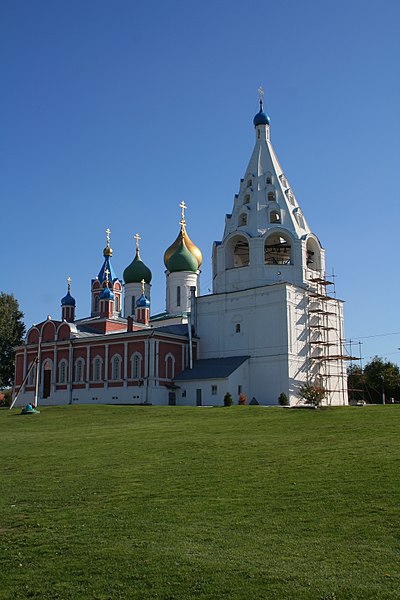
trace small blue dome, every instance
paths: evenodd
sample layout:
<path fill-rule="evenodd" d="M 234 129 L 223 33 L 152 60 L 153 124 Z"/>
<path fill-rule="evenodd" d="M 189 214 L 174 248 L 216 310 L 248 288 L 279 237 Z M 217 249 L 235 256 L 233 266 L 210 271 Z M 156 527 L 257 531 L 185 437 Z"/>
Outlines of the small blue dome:
<path fill-rule="evenodd" d="M 136 307 L 139 308 L 149 308 L 150 306 L 150 302 L 143 293 L 139 298 L 136 303 Z"/>
<path fill-rule="evenodd" d="M 268 115 L 260 108 L 260 110 L 255 116 L 253 120 L 253 123 L 255 127 L 259 125 L 270 125 L 270 119 Z"/>
<path fill-rule="evenodd" d="M 112 300 L 114 299 L 114 295 L 112 291 L 109 287 L 105 287 L 102 291 L 100 295 L 100 299 L 105 300 Z"/>
<path fill-rule="evenodd" d="M 76 302 L 74 298 L 72 296 L 69 291 L 68 292 L 61 300 L 61 306 L 76 306 Z"/>

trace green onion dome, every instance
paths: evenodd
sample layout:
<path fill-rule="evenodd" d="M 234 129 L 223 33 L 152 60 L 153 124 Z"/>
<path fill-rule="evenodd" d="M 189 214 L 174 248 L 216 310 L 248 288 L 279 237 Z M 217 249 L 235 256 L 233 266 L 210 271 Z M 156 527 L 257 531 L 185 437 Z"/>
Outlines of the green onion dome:
<path fill-rule="evenodd" d="M 187 234 L 184 224 L 182 224 L 181 229 L 174 243 L 165 251 L 164 258 L 164 263 L 166 267 L 170 272 L 179 271 L 191 271 L 196 272 L 200 267 L 202 263 L 202 254 L 199 248 L 192 242 Z"/>
<path fill-rule="evenodd" d="M 140 257 L 139 251 L 137 248 L 135 258 L 128 267 L 124 270 L 123 277 L 125 284 L 130 283 L 139 283 L 143 280 L 148 284 L 150 284 L 152 278 L 152 274 L 150 270 L 143 262 Z"/>

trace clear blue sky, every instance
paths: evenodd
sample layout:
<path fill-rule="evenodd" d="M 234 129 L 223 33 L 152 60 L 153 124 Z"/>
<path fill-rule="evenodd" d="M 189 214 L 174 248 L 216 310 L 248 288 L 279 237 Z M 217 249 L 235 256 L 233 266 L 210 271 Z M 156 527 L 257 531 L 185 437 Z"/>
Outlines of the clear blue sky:
<path fill-rule="evenodd" d="M 397 183 L 400 152 L 399 1 L 382 0 L 378 3 L 308 0 L 302 1 L 176 1 L 2 0 L 0 7 L 1 140 L 0 150 L 3 262 L 1 289 L 17 296 L 28 326 L 47 317 L 60 318 L 60 299 L 66 292 L 65 278 L 70 274 L 79 318 L 90 313 L 90 280 L 100 271 L 106 228 L 110 226 L 115 268 L 120 277 L 134 254 L 134 233 L 140 232 L 142 258 L 153 271 L 152 313 L 163 310 L 165 301 L 164 249 L 177 237 L 180 200 L 185 198 L 189 236 L 203 251 L 202 292 L 211 288 L 211 250 L 213 239 L 221 239 L 225 214 L 230 211 L 254 143 L 252 119 L 257 109 L 257 89 L 261 83 L 265 90 L 265 107 L 271 118 L 271 139 L 305 216 L 326 249 L 328 270 L 335 269 L 338 296 L 345 300 L 346 337 L 363 341 L 363 354 L 367 359 L 375 353 L 400 363 L 400 332 L 399 323 L 399 241 L 400 191 Z"/>

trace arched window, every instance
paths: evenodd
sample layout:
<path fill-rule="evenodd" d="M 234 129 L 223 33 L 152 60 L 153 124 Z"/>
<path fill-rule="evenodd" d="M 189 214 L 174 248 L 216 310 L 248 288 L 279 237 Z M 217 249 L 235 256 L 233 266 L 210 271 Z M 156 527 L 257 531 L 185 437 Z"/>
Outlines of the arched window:
<path fill-rule="evenodd" d="M 111 379 L 114 380 L 120 380 L 121 378 L 121 368 L 122 360 L 120 355 L 117 354 L 112 357 L 112 368 Z"/>
<path fill-rule="evenodd" d="M 276 200 L 275 192 L 268 192 L 268 201 L 271 201 L 272 202 Z"/>
<path fill-rule="evenodd" d="M 99 311 L 99 296 L 97 295 L 95 296 L 94 305 L 94 311 L 97 312 Z"/>
<path fill-rule="evenodd" d="M 246 213 L 242 213 L 239 217 L 239 226 L 246 226 L 247 224 L 247 215 Z"/>
<path fill-rule="evenodd" d="M 316 271 L 320 271 L 322 269 L 321 260 L 321 250 L 319 245 L 316 240 L 312 238 L 308 238 L 306 243 L 307 261 L 307 267 L 312 270 Z"/>
<path fill-rule="evenodd" d="M 247 182 L 247 186 L 248 188 L 252 186 L 252 183 L 253 185 L 252 179 L 248 179 Z"/>
<path fill-rule="evenodd" d="M 131 315 L 134 315 L 135 313 L 136 305 L 135 296 L 132 296 L 131 301 Z"/>
<path fill-rule="evenodd" d="M 82 358 L 78 358 L 75 364 L 75 381 L 78 382 L 83 382 L 84 378 L 83 379 L 84 369 L 84 359 Z"/>
<path fill-rule="evenodd" d="M 266 177 L 266 183 L 267 185 L 271 185 L 272 183 L 272 176 L 269 172 Z"/>
<path fill-rule="evenodd" d="M 275 210 L 270 212 L 270 223 L 272 224 L 276 224 L 281 222 L 280 213 L 277 211 Z"/>
<path fill-rule="evenodd" d="M 29 383 L 27 384 L 31 386 L 35 384 L 36 374 L 36 363 L 32 368 L 29 374 L 28 382 Z M 30 363 L 29 368 L 31 368 L 32 364 L 33 363 Z"/>
<path fill-rule="evenodd" d="M 165 359 L 166 367 L 166 378 L 169 379 L 173 379 L 175 374 L 175 359 L 173 355 L 169 353 L 166 357 Z"/>
<path fill-rule="evenodd" d="M 102 380 L 102 361 L 101 357 L 95 357 L 93 361 L 93 381 L 98 382 Z"/>
<path fill-rule="evenodd" d="M 142 356 L 140 353 L 136 352 L 131 356 L 131 377 L 134 379 L 140 379 L 142 376 Z"/>
<path fill-rule="evenodd" d="M 265 242 L 264 253 L 264 257 L 266 265 L 287 265 L 291 264 L 291 245 L 289 240 L 285 239 L 281 234 L 277 233 L 269 236 Z"/>
<path fill-rule="evenodd" d="M 60 361 L 59 366 L 59 383 L 61 384 L 65 384 L 67 381 L 67 361 L 64 359 Z"/>
<path fill-rule="evenodd" d="M 247 238 L 243 235 L 234 235 L 227 243 L 225 249 L 225 260 L 226 268 L 230 269 L 249 265 L 249 244 Z"/>
<path fill-rule="evenodd" d="M 294 209 L 293 213 L 294 213 L 296 220 L 300 228 L 305 229 L 305 225 L 303 216 L 300 209 L 298 208 L 296 209 Z"/>
<path fill-rule="evenodd" d="M 120 310 L 120 299 L 119 295 L 116 295 L 115 298 L 115 308 L 116 312 L 119 312 Z"/>
<path fill-rule="evenodd" d="M 246 194 L 244 198 L 244 204 L 249 204 L 250 202 L 250 195 L 248 194 Z"/>
<path fill-rule="evenodd" d="M 176 303 L 179 308 L 181 305 L 181 286 L 177 286 L 176 291 Z"/>

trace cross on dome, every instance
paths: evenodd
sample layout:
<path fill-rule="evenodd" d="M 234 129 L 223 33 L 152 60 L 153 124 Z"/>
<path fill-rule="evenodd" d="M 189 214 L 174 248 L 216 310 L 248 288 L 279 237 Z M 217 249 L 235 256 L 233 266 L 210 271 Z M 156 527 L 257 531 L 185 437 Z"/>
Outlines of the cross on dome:
<path fill-rule="evenodd" d="M 108 227 L 105 231 L 106 233 L 106 238 L 107 244 L 109 247 L 110 243 L 110 237 L 111 231 Z"/>
<path fill-rule="evenodd" d="M 134 236 L 134 237 L 136 244 L 136 251 L 139 251 L 139 241 L 141 238 L 137 232 Z"/>
<path fill-rule="evenodd" d="M 67 280 L 68 292 L 70 292 L 71 281 L 71 277 L 69 276 L 68 275 Z"/>
<path fill-rule="evenodd" d="M 104 272 L 106 277 L 106 281 L 107 287 L 109 282 L 109 277 L 110 271 L 107 269 L 106 268 Z"/>
<path fill-rule="evenodd" d="M 187 207 L 185 204 L 184 200 L 183 199 L 179 205 L 181 209 L 181 219 L 180 224 L 181 226 L 185 226 L 186 225 L 185 216 L 185 209 L 187 209 Z"/>
<path fill-rule="evenodd" d="M 263 89 L 261 85 L 260 86 L 258 89 L 259 98 L 260 110 L 262 109 L 263 105 L 264 90 Z"/>
<path fill-rule="evenodd" d="M 145 293 L 145 281 L 143 278 L 140 283 L 141 283 L 142 294 L 144 295 Z"/>

